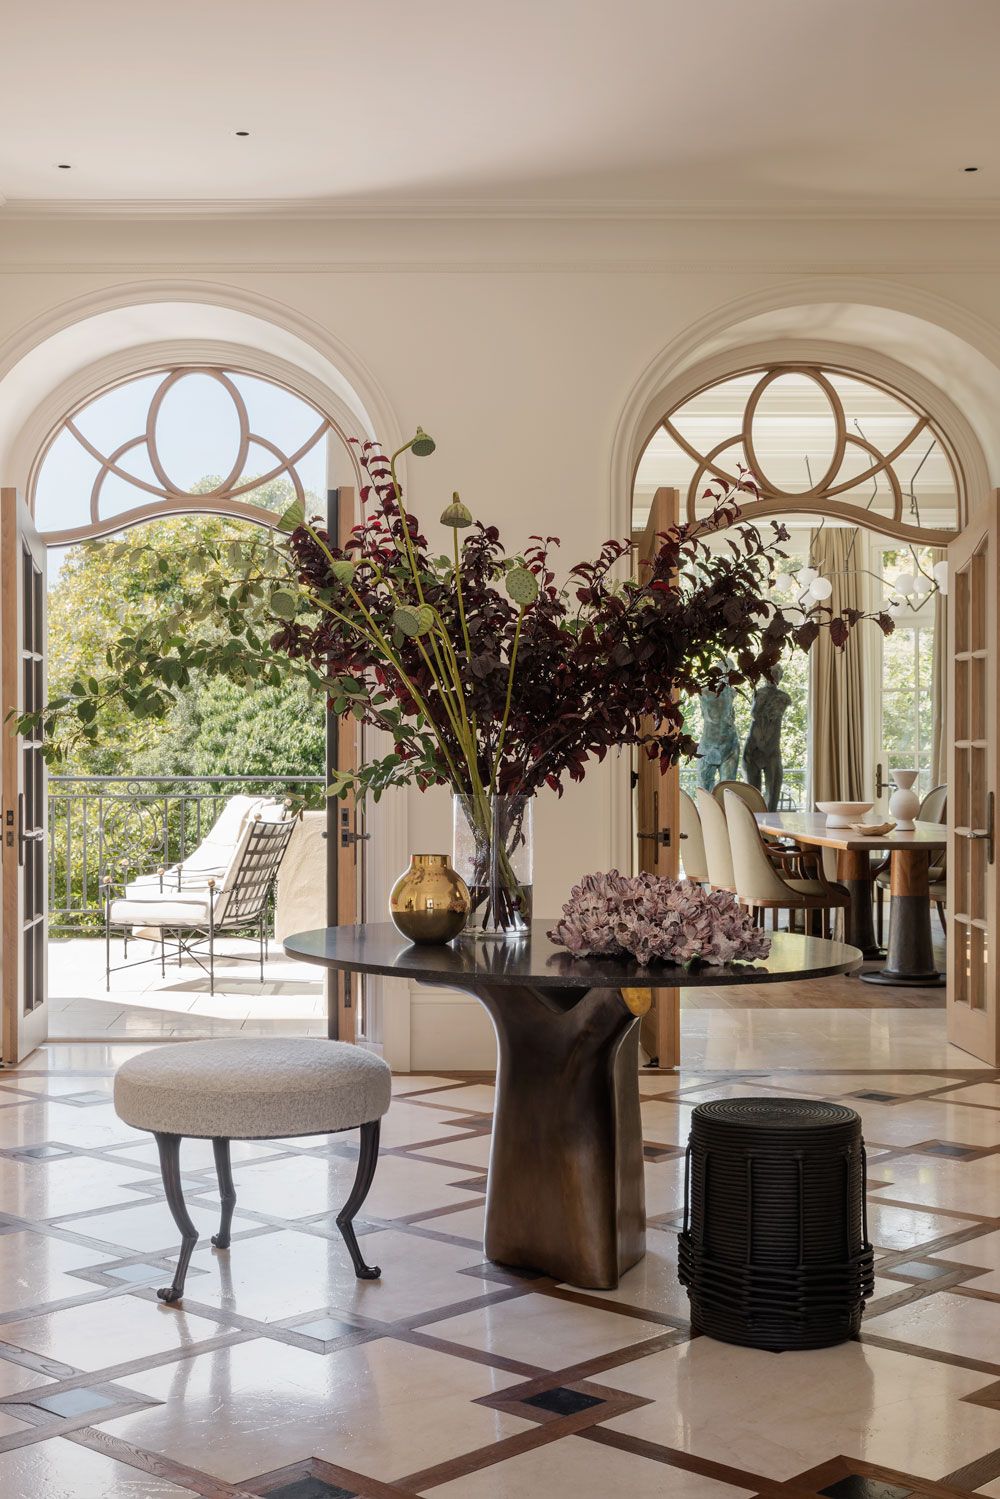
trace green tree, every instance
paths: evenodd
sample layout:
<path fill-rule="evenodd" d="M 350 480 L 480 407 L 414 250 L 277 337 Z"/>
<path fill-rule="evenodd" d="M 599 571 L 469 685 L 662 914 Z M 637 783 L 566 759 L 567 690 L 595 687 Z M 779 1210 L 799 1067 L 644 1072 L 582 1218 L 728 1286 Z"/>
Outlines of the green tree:
<path fill-rule="evenodd" d="M 323 698 L 303 680 L 233 682 L 192 671 L 184 688 L 165 716 L 132 712 L 118 697 L 101 697 L 98 735 L 92 740 L 75 736 L 72 716 L 57 717 L 54 736 L 64 752 L 59 771 L 78 774 L 321 775 L 324 767 Z M 161 519 L 144 525 L 138 551 L 135 539 L 87 542 L 69 550 L 49 595 L 49 699 L 79 696 L 79 687 L 107 675 L 109 646 L 122 636 L 138 632 L 151 615 L 166 615 L 197 589 L 205 547 L 245 546 L 249 536 L 266 545 L 266 534 L 250 523 L 206 515 Z M 268 508 L 281 509 L 292 495 L 286 482 L 266 486 Z M 226 620 L 212 616 L 202 626 L 206 640 L 215 643 L 226 637 Z M 216 481 L 208 478 L 197 487 L 206 490 Z"/>

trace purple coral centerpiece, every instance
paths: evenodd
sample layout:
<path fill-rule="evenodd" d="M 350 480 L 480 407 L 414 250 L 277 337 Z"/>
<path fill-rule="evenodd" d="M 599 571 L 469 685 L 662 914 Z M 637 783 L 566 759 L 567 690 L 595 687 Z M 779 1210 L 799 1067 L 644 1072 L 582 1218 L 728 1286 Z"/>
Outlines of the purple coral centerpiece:
<path fill-rule="evenodd" d="M 683 963 L 699 960 L 710 965 L 767 957 L 771 941 L 730 893 L 708 890 L 689 882 L 644 873 L 631 878 L 614 871 L 586 875 L 572 890 L 559 921 L 548 934 L 551 941 L 567 948 L 574 956 L 633 956 L 643 967 L 655 961 Z"/>

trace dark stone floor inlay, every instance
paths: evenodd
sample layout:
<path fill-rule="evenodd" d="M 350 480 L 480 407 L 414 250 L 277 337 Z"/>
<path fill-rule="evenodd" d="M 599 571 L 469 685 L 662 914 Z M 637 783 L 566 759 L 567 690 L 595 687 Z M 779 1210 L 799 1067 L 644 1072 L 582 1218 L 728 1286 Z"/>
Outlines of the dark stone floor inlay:
<path fill-rule="evenodd" d="M 559 1416 L 573 1415 L 585 1410 L 604 1403 L 600 1398 L 560 1386 L 528 1398 L 522 1403 L 542 1409 Z"/>
<path fill-rule="evenodd" d="M 356 1499 L 355 1492 L 329 1483 L 312 1475 L 266 1490 L 266 1499 Z"/>
<path fill-rule="evenodd" d="M 849 1096 L 871 1101 L 886 1102 L 894 1102 L 898 1100 L 899 1095 L 891 1093 L 879 1091 L 861 1091 Z"/>
<path fill-rule="evenodd" d="M 923 1148 L 922 1153 L 957 1159 L 966 1159 L 980 1154 L 976 1148 L 963 1146 L 947 1142 L 937 1142 Z"/>
<path fill-rule="evenodd" d="M 830 1499 L 907 1499 L 914 1491 L 885 1481 L 857 1474 L 850 1474 L 818 1492 Z"/>

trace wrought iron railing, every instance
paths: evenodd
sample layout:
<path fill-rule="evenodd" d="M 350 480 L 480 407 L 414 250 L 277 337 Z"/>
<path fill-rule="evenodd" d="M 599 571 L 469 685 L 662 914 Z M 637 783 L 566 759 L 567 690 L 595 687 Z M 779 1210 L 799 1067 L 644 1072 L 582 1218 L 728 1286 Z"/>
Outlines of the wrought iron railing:
<path fill-rule="evenodd" d="M 322 807 L 325 801 L 323 776 L 173 776 L 85 776 L 59 775 L 48 778 L 48 865 L 50 930 L 54 936 L 96 929 L 102 921 L 102 881 L 107 873 L 117 881 L 184 859 L 203 840 L 230 796 L 241 793 L 283 798 L 289 795 L 305 806 Z"/>

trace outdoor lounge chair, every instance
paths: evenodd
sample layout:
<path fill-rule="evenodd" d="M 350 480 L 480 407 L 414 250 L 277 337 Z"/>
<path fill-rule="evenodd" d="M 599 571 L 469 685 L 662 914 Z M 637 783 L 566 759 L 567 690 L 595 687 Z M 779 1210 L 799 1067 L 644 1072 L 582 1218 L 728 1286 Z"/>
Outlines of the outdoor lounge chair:
<path fill-rule="evenodd" d="M 221 879 L 229 866 L 248 822 L 256 812 L 271 820 L 275 820 L 283 803 L 257 795 L 236 794 L 226 800 L 216 820 L 204 838 L 181 862 L 168 866 L 163 866 L 128 881 L 125 887 L 126 895 L 142 898 L 150 891 L 204 889 L 209 878 Z"/>
<path fill-rule="evenodd" d="M 252 930 L 257 933 L 261 982 L 267 950 L 266 925 L 268 901 L 294 829 L 295 815 L 289 807 L 273 802 L 261 807 L 247 819 L 226 865 L 217 872 L 207 861 L 192 869 L 187 863 L 128 884 L 121 896 L 115 897 L 111 875 L 104 878 L 106 957 L 106 988 L 110 987 L 110 973 L 156 960 L 156 956 L 111 968 L 111 936 L 115 928 L 159 943 L 160 974 L 165 974 L 168 950 L 180 966 L 185 955 L 193 958 L 209 975 L 210 993 L 214 994 L 215 940 L 220 935 Z M 247 960 L 246 954 L 230 955 L 231 960 Z"/>

